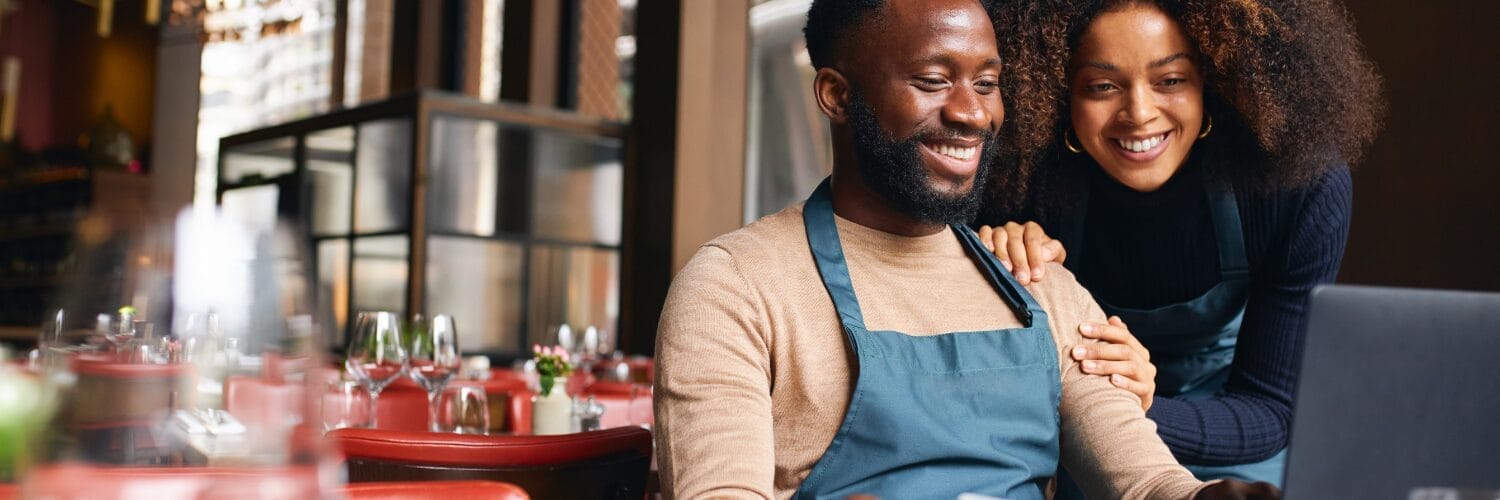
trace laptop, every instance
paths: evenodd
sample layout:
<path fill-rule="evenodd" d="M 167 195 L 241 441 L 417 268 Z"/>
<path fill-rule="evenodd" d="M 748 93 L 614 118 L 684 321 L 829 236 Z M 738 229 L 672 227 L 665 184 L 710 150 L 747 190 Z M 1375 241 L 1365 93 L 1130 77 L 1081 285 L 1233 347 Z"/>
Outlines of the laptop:
<path fill-rule="evenodd" d="M 1286 499 L 1358 498 L 1363 499 L 1500 499 L 1500 293 L 1465 292 L 1334 285 L 1321 287 L 1313 291 L 1289 445 L 1284 490 Z"/>

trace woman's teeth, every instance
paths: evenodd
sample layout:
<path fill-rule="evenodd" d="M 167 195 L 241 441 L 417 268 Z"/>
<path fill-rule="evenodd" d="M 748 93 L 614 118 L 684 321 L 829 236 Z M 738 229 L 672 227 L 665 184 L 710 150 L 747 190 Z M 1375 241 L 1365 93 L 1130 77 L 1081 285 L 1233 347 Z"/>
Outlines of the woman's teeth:
<path fill-rule="evenodd" d="M 932 146 L 932 149 L 943 155 L 960 160 L 968 160 L 977 152 L 978 146 L 968 147 L 958 147 L 942 144 Z"/>
<path fill-rule="evenodd" d="M 1133 152 L 1140 153 L 1150 150 L 1160 144 L 1165 138 L 1167 134 L 1163 134 L 1142 140 L 1137 140 L 1117 139 L 1115 140 L 1122 148 Z"/>

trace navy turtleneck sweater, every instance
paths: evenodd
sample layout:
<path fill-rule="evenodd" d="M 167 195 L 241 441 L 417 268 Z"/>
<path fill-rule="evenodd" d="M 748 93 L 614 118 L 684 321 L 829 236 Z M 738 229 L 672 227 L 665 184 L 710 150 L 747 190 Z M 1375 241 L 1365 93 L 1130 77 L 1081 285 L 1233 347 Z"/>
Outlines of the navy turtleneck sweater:
<path fill-rule="evenodd" d="M 1286 446 L 1309 293 L 1314 286 L 1335 280 L 1347 239 L 1352 193 L 1349 170 L 1340 166 L 1307 188 L 1267 194 L 1236 194 L 1251 274 L 1249 298 L 1236 347 L 1230 376 L 1221 394 L 1211 399 L 1157 397 L 1147 415 L 1157 422 L 1160 436 L 1179 459 L 1189 464 L 1222 465 L 1265 460 Z M 1143 193 L 1131 190 L 1094 168 L 1088 182 L 1090 197 L 1083 229 L 1084 245 L 1080 257 L 1066 262 L 1082 284 L 1100 300 L 1132 309 L 1148 309 L 1189 300 L 1206 292 L 1219 281 L 1218 260 L 1212 220 L 1203 186 L 1201 168 L 1191 162 L 1158 191 Z M 1053 235 L 1067 234 L 1066 219 L 1041 221 Z M 1134 332 L 1149 349 L 1150 332 Z"/>

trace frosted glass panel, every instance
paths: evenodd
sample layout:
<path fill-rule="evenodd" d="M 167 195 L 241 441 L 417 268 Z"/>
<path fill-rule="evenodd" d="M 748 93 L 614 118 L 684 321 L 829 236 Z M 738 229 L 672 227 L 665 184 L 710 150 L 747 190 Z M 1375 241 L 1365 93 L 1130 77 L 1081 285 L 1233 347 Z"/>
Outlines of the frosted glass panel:
<path fill-rule="evenodd" d="M 351 227 L 351 200 L 353 189 L 354 127 L 343 127 L 309 134 L 305 142 L 307 172 L 312 188 L 311 206 L 306 210 L 309 215 L 312 232 L 317 235 L 332 235 L 347 234 Z"/>
<path fill-rule="evenodd" d="M 615 140 L 575 135 L 556 131 L 539 130 L 531 134 L 535 169 L 532 198 L 533 202 L 533 232 L 537 237 L 569 241 L 615 245 L 620 243 L 623 191 L 623 172 L 619 142 Z M 515 147 L 511 143 L 503 147 Z"/>
<path fill-rule="evenodd" d="M 354 227 L 356 232 L 361 233 L 405 229 L 409 222 L 411 153 L 411 122 L 406 119 L 389 119 L 362 123 L 359 128 L 356 163 Z"/>
<path fill-rule="evenodd" d="M 555 342 L 555 332 L 558 326 L 565 323 L 577 331 L 588 325 L 596 326 L 611 335 L 617 330 L 619 311 L 619 260 L 617 251 L 578 246 L 536 245 L 533 249 L 531 266 L 528 344 Z"/>
<path fill-rule="evenodd" d="M 223 180 L 228 183 L 238 183 L 256 176 L 267 179 L 293 172 L 295 165 L 293 159 L 295 137 L 285 137 L 238 146 L 223 153 Z"/>
<path fill-rule="evenodd" d="M 431 158 L 427 196 L 428 220 L 432 230 L 487 236 L 496 232 L 498 174 L 497 139 L 498 126 L 495 122 L 454 117 L 438 117 L 433 120 Z"/>
<path fill-rule="evenodd" d="M 336 345 L 341 345 L 346 326 L 350 293 L 348 256 L 349 240 L 339 239 L 319 241 L 316 246 L 318 279 L 317 300 L 318 313 L 324 323 L 330 326 L 330 331 L 334 332 L 330 340 Z"/>
<path fill-rule="evenodd" d="M 275 184 L 267 184 L 229 190 L 224 192 L 222 198 L 222 210 L 226 218 L 237 222 L 254 231 L 269 231 L 274 228 L 278 217 L 278 206 L 280 195 L 280 187 Z"/>
<path fill-rule="evenodd" d="M 511 351 L 520 348 L 524 272 L 523 265 L 524 249 L 519 243 L 479 239 L 433 236 L 428 242 L 427 289 L 427 313 L 432 314 L 448 314 L 453 316 L 460 332 L 461 348 L 466 351 Z"/>
<path fill-rule="evenodd" d="M 361 238 L 355 240 L 354 246 L 353 283 L 353 304 L 355 312 L 381 310 L 398 312 L 404 314 L 407 289 L 409 238 L 405 235 Z"/>

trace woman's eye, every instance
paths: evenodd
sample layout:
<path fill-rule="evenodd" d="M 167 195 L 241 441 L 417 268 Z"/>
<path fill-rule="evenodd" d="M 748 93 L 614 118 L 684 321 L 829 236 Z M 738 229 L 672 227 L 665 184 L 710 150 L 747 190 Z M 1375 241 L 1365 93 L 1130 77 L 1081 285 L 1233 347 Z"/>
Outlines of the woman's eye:
<path fill-rule="evenodd" d="M 1162 81 L 1161 85 L 1171 87 L 1176 86 L 1186 82 L 1186 80 L 1182 78 L 1169 78 Z"/>
<path fill-rule="evenodd" d="M 990 93 L 999 89 L 998 82 L 992 81 L 981 81 L 974 84 L 976 88 L 983 93 Z"/>
<path fill-rule="evenodd" d="M 1091 93 L 1101 93 L 1109 91 L 1115 88 L 1113 84 L 1109 83 L 1093 83 L 1095 84 L 1090 84 L 1085 87 L 1086 90 Z"/>

